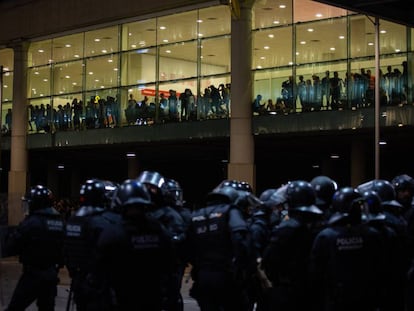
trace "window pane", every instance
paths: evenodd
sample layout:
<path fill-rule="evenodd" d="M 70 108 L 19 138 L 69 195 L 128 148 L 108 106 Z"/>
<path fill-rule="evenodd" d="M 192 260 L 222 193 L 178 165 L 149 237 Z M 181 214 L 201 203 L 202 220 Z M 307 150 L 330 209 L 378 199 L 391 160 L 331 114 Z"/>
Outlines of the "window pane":
<path fill-rule="evenodd" d="M 3 67 L 3 71 L 13 71 L 14 54 L 12 49 L 0 49 L 0 65 L 4 66 Z"/>
<path fill-rule="evenodd" d="M 53 94 L 61 94 L 78 92 L 82 90 L 83 80 L 82 82 L 83 74 L 83 70 L 82 61 L 75 61 L 77 62 L 72 62 L 60 64 L 55 65 L 53 72 L 54 85 L 54 89 Z"/>
<path fill-rule="evenodd" d="M 128 50 L 137 49 L 154 46 L 156 45 L 156 36 L 157 32 L 156 25 L 156 19 L 149 19 L 151 20 L 140 21 L 123 25 L 122 36 L 123 34 L 122 46 L 122 50 Z"/>
<path fill-rule="evenodd" d="M 86 90 L 114 87 L 118 86 L 118 55 L 114 54 L 105 56 L 87 59 L 86 62 Z"/>
<path fill-rule="evenodd" d="M 51 128 L 51 123 L 53 112 L 52 113 L 51 98 L 49 97 L 45 98 L 39 99 L 34 99 L 30 100 L 28 108 L 28 132 L 50 132 Z"/>
<path fill-rule="evenodd" d="M 351 19 L 350 31 L 351 39 L 350 45 L 351 49 L 351 58 L 362 57 L 370 55 L 375 55 L 375 28 L 372 22 L 372 18 L 370 19 L 362 15 L 352 16 Z"/>
<path fill-rule="evenodd" d="M 204 38 L 213 36 L 226 34 L 230 34 L 231 30 L 231 13 L 228 6 L 216 6 L 208 8 L 199 10 L 199 19 L 198 17 L 199 25 L 199 31 Z"/>
<path fill-rule="evenodd" d="M 79 129 L 82 127 L 83 121 L 83 108 L 82 93 L 66 95 L 57 96 L 53 98 L 53 125 L 55 130 Z"/>
<path fill-rule="evenodd" d="M 99 90 L 94 92 L 90 92 L 86 93 L 85 103 L 83 111 L 83 118 L 84 122 L 83 126 L 87 129 L 101 128 L 117 126 L 121 121 L 121 111 L 119 99 L 118 89 L 107 89 L 105 90 Z"/>
<path fill-rule="evenodd" d="M 2 134 L 10 134 L 10 131 L 12 127 L 12 104 L 11 102 L 6 104 L 4 102 L 2 105 L 2 111 L 1 130 Z M 10 108 L 10 112 L 9 110 Z"/>
<path fill-rule="evenodd" d="M 202 40 L 201 45 L 201 74 L 206 75 L 217 74 L 230 72 L 230 38 L 226 36 L 214 39 L 210 39 Z"/>
<path fill-rule="evenodd" d="M 200 90 L 201 94 L 198 98 L 198 111 L 199 119 L 205 119 L 221 117 L 225 117 L 231 113 L 231 85 L 230 80 L 231 76 L 227 75 L 228 76 L 212 77 L 201 79 L 200 84 Z M 224 94 L 228 94 L 228 99 L 223 101 L 222 105 L 218 105 L 218 109 L 211 96 L 211 94 L 213 87 L 218 89 L 220 94 L 223 99 L 223 90 Z"/>
<path fill-rule="evenodd" d="M 191 77 L 195 77 L 197 74 L 197 44 L 196 40 L 191 42 L 184 42 L 171 45 L 167 45 L 160 48 L 160 81 L 180 79 Z"/>
<path fill-rule="evenodd" d="M 302 111 L 317 111 L 319 110 L 347 108 L 346 101 L 346 87 L 345 83 L 346 79 L 346 62 L 341 63 L 325 64 L 312 64 L 298 67 L 296 72 L 297 82 L 297 106 L 301 107 Z"/>
<path fill-rule="evenodd" d="M 347 56 L 347 42 L 346 38 L 347 34 L 347 23 L 345 18 L 341 18 L 311 23 L 297 24 L 296 61 L 297 64 L 301 64 L 315 62 L 328 61 L 340 59 L 345 59 Z"/>
<path fill-rule="evenodd" d="M 38 66 L 48 64 L 52 62 L 52 41 L 50 40 L 44 40 L 46 41 L 32 42 L 30 45 L 28 52 L 28 65 L 29 67 L 34 66 Z"/>
<path fill-rule="evenodd" d="M 327 5 L 310 0 L 294 0 L 294 21 L 295 23 L 299 22 L 314 21 L 318 19 L 324 19 L 342 16 L 346 16 L 347 12 L 345 9 Z"/>
<path fill-rule="evenodd" d="M 269 99 L 276 99 L 282 97 L 282 85 L 284 81 L 288 80 L 289 76 L 292 76 L 292 69 L 291 68 L 287 69 L 283 69 L 264 71 L 256 71 L 254 74 L 254 86 L 253 90 L 254 98 L 252 98 L 252 103 L 256 96 L 260 94 L 263 98 L 262 103 L 263 103 Z"/>
<path fill-rule="evenodd" d="M 156 48 L 151 49 L 141 48 L 130 52 L 126 52 L 122 54 L 122 58 L 121 71 L 122 76 L 121 81 L 122 85 L 131 85 L 152 82 L 156 80 L 155 73 L 156 75 Z"/>
<path fill-rule="evenodd" d="M 394 53 L 403 52 L 407 52 L 407 45 L 406 26 L 401 25 L 382 20 L 380 22 L 380 54 Z"/>
<path fill-rule="evenodd" d="M 269 0 L 267 1 L 256 1 L 253 10 L 253 18 L 252 25 L 253 29 L 257 29 L 270 27 L 280 25 L 286 25 L 292 23 L 292 1 L 289 1 L 282 3 L 278 0 Z"/>
<path fill-rule="evenodd" d="M 157 43 L 160 44 L 170 43 L 189 40 L 196 39 L 198 35 L 197 11 L 191 11 L 189 12 L 176 14 L 162 17 L 158 18 L 157 23 L 157 36 L 158 38 Z"/>
<path fill-rule="evenodd" d="M 66 61 L 83 57 L 83 47 L 84 33 L 79 33 L 81 34 L 76 34 L 57 38 L 53 39 L 53 49 L 52 53 L 53 61 L 56 62 Z"/>
<path fill-rule="evenodd" d="M 284 66 L 292 64 L 292 27 L 275 27 L 277 28 L 272 28 L 261 31 L 255 31 L 253 34 L 253 68 L 259 69 L 264 68 Z"/>
<path fill-rule="evenodd" d="M 50 66 L 44 66 L 40 67 L 28 68 L 28 97 L 41 97 L 50 95 Z"/>
<path fill-rule="evenodd" d="M 5 102 L 12 101 L 13 97 L 13 72 L 4 72 L 3 77 L 3 94 L 2 92 L 3 99 L 2 97 L 3 102 Z"/>
<path fill-rule="evenodd" d="M 108 28 L 100 29 L 88 32 L 85 33 L 85 56 L 96 56 L 103 55 L 116 52 L 119 50 L 118 45 L 119 40 L 118 39 L 118 26 L 114 26 Z"/>

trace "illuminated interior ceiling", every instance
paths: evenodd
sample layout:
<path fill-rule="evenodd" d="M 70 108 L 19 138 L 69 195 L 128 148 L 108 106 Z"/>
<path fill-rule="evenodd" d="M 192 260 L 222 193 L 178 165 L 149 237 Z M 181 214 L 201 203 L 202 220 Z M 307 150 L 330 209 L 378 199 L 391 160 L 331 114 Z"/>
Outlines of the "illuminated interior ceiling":
<path fill-rule="evenodd" d="M 352 11 L 362 13 L 373 16 L 377 16 L 383 19 L 387 20 L 412 27 L 414 27 L 414 9 L 413 2 L 409 0 L 357 0 L 359 1 L 351 0 L 314 0 L 315 2 L 319 2 L 343 8 Z"/>

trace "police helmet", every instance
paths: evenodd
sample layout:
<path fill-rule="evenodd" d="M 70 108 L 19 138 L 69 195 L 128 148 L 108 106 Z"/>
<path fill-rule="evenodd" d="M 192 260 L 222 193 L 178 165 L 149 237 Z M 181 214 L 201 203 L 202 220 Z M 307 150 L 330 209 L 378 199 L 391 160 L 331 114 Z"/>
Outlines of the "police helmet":
<path fill-rule="evenodd" d="M 118 187 L 113 197 L 112 201 L 112 205 L 118 207 L 120 211 L 124 214 L 126 210 L 131 206 L 138 207 L 145 210 L 152 206 L 151 196 L 145 185 L 138 181 L 133 179 L 127 179 Z"/>
<path fill-rule="evenodd" d="M 251 185 L 248 182 L 236 180 L 232 180 L 226 179 L 227 180 L 223 180 L 216 188 L 229 187 L 231 187 L 235 189 L 235 190 L 242 191 L 253 192 L 252 189 Z"/>
<path fill-rule="evenodd" d="M 175 206 L 182 207 L 184 204 L 183 195 L 183 191 L 179 183 L 175 180 L 170 178 L 166 178 L 165 181 L 165 187 L 166 191 L 165 195 L 166 197 L 166 201 L 174 205 Z"/>
<path fill-rule="evenodd" d="M 377 192 L 376 192 L 372 190 L 368 190 L 362 193 L 362 195 L 366 202 L 367 212 L 369 219 L 367 220 L 384 220 L 385 218 L 385 214 L 383 213 L 383 209 L 381 203 L 381 199 Z"/>
<path fill-rule="evenodd" d="M 409 190 L 410 191 L 414 194 L 414 179 L 410 176 L 406 174 L 402 174 L 395 177 L 391 182 L 394 187 L 395 191 L 405 190 Z"/>
<path fill-rule="evenodd" d="M 83 206 L 104 207 L 107 205 L 107 199 L 106 195 L 105 184 L 102 180 L 98 179 L 87 179 L 83 185 L 81 185 L 80 192 L 80 205 Z"/>
<path fill-rule="evenodd" d="M 101 181 L 103 182 L 105 187 L 105 191 L 106 205 L 110 207 L 111 207 L 112 198 L 116 191 L 119 186 L 120 185 L 112 181 L 106 180 Z"/>
<path fill-rule="evenodd" d="M 237 190 L 230 186 L 224 186 L 226 187 L 216 188 L 211 192 L 207 195 L 206 202 L 207 200 L 207 205 L 219 204 L 220 203 L 229 204 L 233 204 L 237 201 L 239 197 L 239 193 Z"/>
<path fill-rule="evenodd" d="M 159 173 L 155 171 L 144 171 L 137 177 L 137 181 L 145 185 L 149 192 L 154 203 L 156 204 L 160 204 L 164 202 L 165 190 L 166 192 L 165 178 Z"/>
<path fill-rule="evenodd" d="M 296 180 L 287 184 L 286 191 L 286 201 L 290 212 L 303 212 L 318 215 L 322 214 L 322 211 L 315 205 L 316 199 L 316 195 L 315 191 L 310 183 L 306 181 L 300 180 Z"/>
<path fill-rule="evenodd" d="M 272 194 L 276 192 L 278 190 L 275 188 L 270 188 L 265 190 L 260 194 L 259 199 L 264 202 L 265 201 L 267 201 L 272 195 Z"/>
<path fill-rule="evenodd" d="M 356 189 L 352 187 L 343 187 L 336 191 L 333 196 L 332 201 L 332 208 L 334 212 L 328 223 L 333 223 L 345 219 L 351 223 L 360 223 L 361 221 L 363 211 L 366 210 L 366 205 L 365 200 L 361 193 Z"/>
<path fill-rule="evenodd" d="M 370 190 L 377 192 L 381 199 L 382 205 L 385 206 L 398 209 L 402 208 L 402 206 L 396 199 L 396 195 L 394 187 L 392 183 L 387 180 L 379 179 L 375 179 L 358 186 L 358 191 L 362 193 L 365 191 Z"/>
<path fill-rule="evenodd" d="M 46 187 L 42 185 L 36 185 L 32 187 L 31 187 L 28 192 L 22 199 L 24 201 L 28 203 L 29 207 L 29 211 L 33 211 L 44 208 L 51 207 L 53 202 L 53 196 L 51 190 L 50 190 Z"/>
<path fill-rule="evenodd" d="M 284 185 L 280 187 L 266 200 L 264 201 L 267 202 L 269 204 L 276 206 L 281 205 L 285 205 L 283 204 L 287 203 L 287 198 L 286 193 L 287 185 Z"/>
<path fill-rule="evenodd" d="M 315 190 L 316 194 L 316 205 L 319 206 L 323 206 L 330 205 L 332 201 L 332 197 L 336 190 L 338 190 L 338 187 L 336 182 L 328 176 L 321 175 L 313 178 L 310 183 Z"/>

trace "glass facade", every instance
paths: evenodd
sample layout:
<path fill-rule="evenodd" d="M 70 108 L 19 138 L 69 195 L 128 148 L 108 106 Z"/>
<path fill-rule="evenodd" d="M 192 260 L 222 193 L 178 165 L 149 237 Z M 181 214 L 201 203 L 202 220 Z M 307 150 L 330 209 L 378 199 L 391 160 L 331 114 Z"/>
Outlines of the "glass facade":
<path fill-rule="evenodd" d="M 226 5 L 207 8 L 137 21 L 31 43 L 28 52 L 28 95 L 30 111 L 29 132 L 95 128 L 146 124 L 193 119 L 223 118 L 230 116 L 231 13 Z M 373 105 L 373 84 L 375 72 L 375 31 L 374 18 L 308 0 L 292 0 L 283 4 L 278 0 L 256 2 L 252 12 L 252 63 L 254 96 L 261 95 L 261 110 L 256 111 L 255 115 L 315 111 L 337 109 L 356 109 Z M 381 98 L 383 105 L 399 105 L 412 102 L 411 69 L 413 31 L 404 26 L 380 20 Z M 3 125 L 5 113 L 12 103 L 13 63 L 12 49 L 0 50 L 0 59 L 3 66 Z"/>

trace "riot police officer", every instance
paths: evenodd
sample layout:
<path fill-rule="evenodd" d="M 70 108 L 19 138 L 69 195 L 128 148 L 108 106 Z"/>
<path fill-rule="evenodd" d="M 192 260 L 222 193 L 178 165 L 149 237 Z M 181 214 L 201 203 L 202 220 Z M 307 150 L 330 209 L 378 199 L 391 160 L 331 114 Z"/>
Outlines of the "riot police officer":
<path fill-rule="evenodd" d="M 262 259 L 264 251 L 269 243 L 271 231 L 274 224 L 272 215 L 275 215 L 274 209 L 274 205 L 270 199 L 265 202 L 263 202 L 255 208 L 248 222 L 251 242 L 251 254 L 254 261 L 257 265 L 252 271 L 251 280 L 248 287 L 250 310 L 254 310 L 254 305 L 256 305 L 255 310 L 259 311 L 263 310 L 267 310 L 268 304 L 269 288 L 266 278 L 263 278 L 265 273 L 261 270 L 259 265 Z"/>
<path fill-rule="evenodd" d="M 271 308 L 276 310 L 306 310 L 309 305 L 309 297 L 308 270 L 310 252 L 315 234 L 314 223 L 322 217 L 322 211 L 315 206 L 316 196 L 315 192 L 310 183 L 302 180 L 296 180 L 287 184 L 286 193 L 289 218 L 281 223 L 272 230 L 270 242 L 264 253 L 261 265 L 273 286 L 272 291 L 272 295 Z"/>
<path fill-rule="evenodd" d="M 352 310 L 363 311 L 376 310 L 379 304 L 379 281 L 382 270 L 380 257 L 382 254 L 380 237 L 378 232 L 372 228 L 362 223 L 362 212 L 365 208 L 365 201 L 362 195 L 355 189 L 351 187 L 343 187 L 335 192 L 332 202 L 333 215 L 329 219 L 328 226 L 316 236 L 311 253 L 311 280 L 313 288 L 314 310 L 321 310 L 339 311 Z"/>
<path fill-rule="evenodd" d="M 394 304 L 400 296 L 399 289 L 395 290 L 395 286 L 398 282 L 398 262 L 401 257 L 401 251 L 398 246 L 398 240 L 395 231 L 385 222 L 386 218 L 382 208 L 381 199 L 377 192 L 371 190 L 367 190 L 361 194 L 366 202 L 367 209 L 363 217 L 363 221 L 369 226 L 377 230 L 381 238 L 381 248 L 382 254 L 377 260 L 381 262 L 382 272 L 380 289 L 379 310 L 383 311 L 387 310 L 388 311 L 394 310 Z"/>
<path fill-rule="evenodd" d="M 54 310 L 55 304 L 55 298 L 57 294 L 58 272 L 63 265 L 62 249 L 63 245 L 64 225 L 61 215 L 52 207 L 52 192 L 47 188 L 41 185 L 37 185 L 29 189 L 28 193 L 23 199 L 28 205 L 28 214 L 11 235 L 6 243 L 9 253 L 19 254 L 19 260 L 23 267 L 23 272 L 17 284 L 7 309 L 9 311 L 20 310 L 24 310 L 35 301 L 39 310 L 44 311 L 50 311 Z"/>
<path fill-rule="evenodd" d="M 78 311 L 103 310 L 107 310 L 111 308 L 114 302 L 111 299 L 110 290 L 103 275 L 98 275 L 93 273 L 96 266 L 96 244 L 100 234 L 106 228 L 111 228 L 114 224 L 102 216 L 108 203 L 107 192 L 105 188 L 105 184 L 102 180 L 93 178 L 87 180 L 81 185 L 79 198 L 80 206 L 73 216 L 67 221 L 66 228 L 64 246 L 65 263 L 72 281 L 71 286 L 71 292 Z M 71 294 L 68 301 L 68 307 L 71 302 Z"/>
<path fill-rule="evenodd" d="M 412 244 L 408 236 L 407 223 L 402 214 L 403 210 L 403 206 L 396 200 L 396 195 L 394 187 L 388 180 L 380 179 L 374 179 L 358 186 L 358 189 L 361 193 L 370 190 L 375 191 L 379 196 L 381 200 L 381 207 L 385 216 L 385 224 L 394 230 L 396 234 L 393 262 L 396 269 L 393 272 L 393 286 L 389 288 L 392 293 L 388 294 L 393 297 L 392 310 L 404 310 L 404 306 L 406 283 L 406 276 L 410 263 L 410 259 L 413 253 Z"/>
<path fill-rule="evenodd" d="M 191 256 L 193 286 L 189 294 L 196 299 L 201 310 L 241 310 L 247 310 L 247 299 L 245 290 L 246 270 L 249 264 L 248 226 L 241 211 L 234 203 L 239 196 L 238 191 L 230 186 L 216 188 L 207 195 L 205 206 L 197 210 L 193 211 L 189 234 L 192 252 Z"/>
<path fill-rule="evenodd" d="M 150 194 L 152 202 L 154 206 L 151 212 L 152 216 L 160 222 L 166 229 L 174 246 L 174 253 L 171 259 L 172 265 L 172 269 L 165 279 L 165 295 L 163 305 L 164 308 L 170 311 L 178 310 L 179 311 L 183 309 L 183 303 L 180 291 L 182 278 L 184 271 L 184 267 L 187 260 L 186 242 L 189 223 L 182 217 L 185 216 L 185 209 L 176 205 L 181 203 L 172 198 L 172 192 L 177 191 L 177 184 L 173 187 L 168 184 L 168 179 L 159 173 L 154 171 L 144 171 L 137 177 L 137 181 L 143 184 L 147 189 Z"/>
<path fill-rule="evenodd" d="M 163 309 L 163 301 L 165 294 L 164 280 L 171 271 L 173 263 L 171 259 L 174 251 L 170 234 L 166 229 L 153 215 L 152 210 L 154 206 L 147 188 L 137 180 L 127 179 L 120 185 L 114 197 L 118 202 L 123 221 L 114 228 L 105 227 L 98 239 L 96 250 L 98 255 L 96 265 L 98 274 L 107 273 L 110 286 L 113 289 L 119 310 L 138 310 L 159 311 Z"/>
<path fill-rule="evenodd" d="M 396 199 L 403 207 L 403 214 L 408 222 L 414 212 L 414 210 L 412 203 L 414 195 L 414 179 L 410 176 L 406 174 L 402 174 L 395 177 L 391 182 L 394 187 L 396 194 Z"/>
<path fill-rule="evenodd" d="M 320 175 L 313 178 L 310 182 L 312 186 L 316 192 L 316 204 L 324 213 L 325 219 L 329 219 L 331 212 L 330 207 L 332 200 L 334 194 L 338 189 L 337 183 L 329 177 L 324 175 Z"/>

